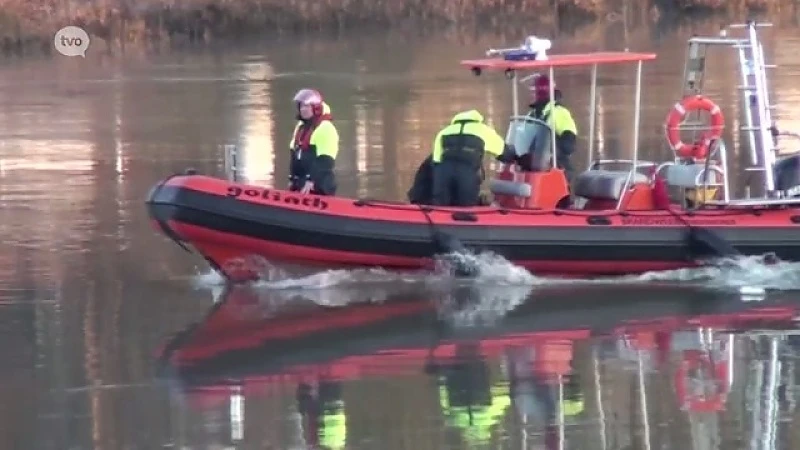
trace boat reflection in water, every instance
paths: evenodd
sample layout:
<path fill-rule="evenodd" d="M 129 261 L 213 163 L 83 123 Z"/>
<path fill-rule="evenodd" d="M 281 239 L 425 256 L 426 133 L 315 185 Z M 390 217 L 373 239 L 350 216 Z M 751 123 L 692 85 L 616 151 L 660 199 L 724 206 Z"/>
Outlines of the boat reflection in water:
<path fill-rule="evenodd" d="M 160 352 L 161 368 L 174 387 L 183 423 L 192 413 L 202 412 L 203 444 L 214 438 L 220 445 L 240 444 L 262 448 L 460 448 L 493 443 L 504 448 L 539 449 L 687 448 L 697 450 L 742 447 L 742 439 L 750 439 L 753 449 L 775 448 L 780 411 L 793 410 L 793 357 L 799 344 L 792 333 L 800 301 L 788 293 L 771 294 L 756 302 L 743 301 L 738 294 L 675 286 L 618 285 L 603 287 L 565 286 L 503 293 L 471 287 L 458 289 L 446 295 L 396 292 L 385 302 L 326 307 L 280 301 L 274 294 L 237 286 L 201 322 L 176 336 Z M 490 296 L 495 307 L 506 300 L 494 320 L 476 316 Z M 287 411 L 294 411 L 295 421 L 286 421 Z"/>

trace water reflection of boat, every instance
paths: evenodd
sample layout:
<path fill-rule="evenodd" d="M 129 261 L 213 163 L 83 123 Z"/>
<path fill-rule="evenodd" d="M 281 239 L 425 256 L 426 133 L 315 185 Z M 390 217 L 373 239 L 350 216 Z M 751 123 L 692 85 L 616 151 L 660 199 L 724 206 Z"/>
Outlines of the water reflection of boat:
<path fill-rule="evenodd" d="M 439 406 L 448 424 L 460 430 L 463 440 L 484 441 L 497 436 L 499 428 L 520 430 L 507 438 L 555 449 L 565 444 L 565 431 L 589 412 L 587 385 L 593 381 L 599 414 L 603 414 L 603 401 L 612 402 L 616 394 L 602 389 L 603 384 L 614 384 L 609 371 L 631 372 L 638 383 L 635 398 L 640 411 L 650 411 L 644 386 L 650 360 L 651 370 L 681 372 L 672 368 L 683 361 L 687 351 L 701 359 L 712 355 L 708 343 L 732 344 L 731 332 L 752 329 L 781 329 L 793 326 L 799 304 L 788 295 L 775 295 L 757 303 L 739 302 L 731 294 L 671 286 L 619 286 L 581 291 L 585 288 L 565 287 L 531 291 L 528 300 L 491 325 L 463 328 L 451 320 L 453 309 L 468 309 L 481 292 L 475 288 L 460 293 L 474 298 L 460 303 L 423 300 L 409 296 L 381 304 L 363 304 L 337 308 L 298 308 L 296 302 L 283 314 L 258 312 L 270 300 L 252 289 L 235 288 L 199 323 L 166 345 L 160 357 L 194 409 L 228 411 L 233 421 L 241 420 L 243 401 L 277 395 L 293 385 L 299 434 L 293 438 L 340 449 L 348 435 L 349 416 L 355 413 L 343 392 L 343 381 L 370 378 L 429 376 L 437 385 L 431 394 L 439 396 Z M 703 371 L 689 370 L 686 381 L 691 392 L 674 402 L 693 416 L 715 416 L 717 408 L 693 408 L 709 394 L 697 390 Z M 599 339 L 587 358 L 581 342 L 593 337 Z M 600 430 L 605 448 L 613 448 L 604 423 Z M 726 401 L 734 370 L 730 370 L 723 381 Z M 613 297 L 616 305 L 606 308 L 600 306 L 599 297 Z M 589 359 L 593 370 L 576 370 L 577 361 Z M 232 423 L 237 435 L 241 439 L 241 424 Z"/>
<path fill-rule="evenodd" d="M 582 339 L 612 331 L 622 323 L 645 324 L 640 326 L 674 328 L 697 325 L 717 326 L 715 321 L 731 326 L 756 314 L 755 319 L 768 319 L 772 313 L 784 321 L 795 310 L 782 306 L 771 308 L 771 301 L 759 302 L 759 309 L 748 309 L 747 304 L 731 300 L 731 293 L 694 287 L 639 285 L 633 284 L 604 289 L 596 286 L 563 286 L 534 289 L 482 288 L 467 286 L 433 294 L 436 298 L 421 298 L 419 293 L 406 292 L 386 298 L 380 303 L 362 303 L 341 307 L 322 307 L 310 301 L 304 304 L 294 297 L 292 302 L 274 302 L 283 293 L 253 290 L 245 287 L 233 287 L 224 294 L 224 300 L 215 305 L 202 322 L 179 334 L 167 347 L 176 349 L 168 355 L 176 367 L 192 367 L 196 374 L 207 361 L 216 367 L 215 356 L 222 356 L 228 360 L 252 360 L 244 355 L 250 352 L 269 352 L 270 356 L 264 369 L 275 370 L 284 365 L 296 365 L 349 355 L 366 354 L 397 346 L 428 348 L 432 343 L 450 339 L 488 339 L 511 333 L 552 332 L 559 336 Z M 491 297 L 492 309 L 502 308 L 503 293 L 509 295 L 504 303 L 515 306 L 511 311 L 498 311 L 504 316 L 498 326 L 465 327 L 470 313 L 489 315 L 482 307 L 484 298 Z M 518 338 L 507 339 L 511 344 Z"/>

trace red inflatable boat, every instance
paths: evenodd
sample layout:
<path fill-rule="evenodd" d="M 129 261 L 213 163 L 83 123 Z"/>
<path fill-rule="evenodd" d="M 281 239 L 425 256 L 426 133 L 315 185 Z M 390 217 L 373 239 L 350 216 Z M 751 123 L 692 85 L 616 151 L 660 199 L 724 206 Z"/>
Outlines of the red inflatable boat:
<path fill-rule="evenodd" d="M 507 139 L 531 163 L 527 166 L 504 167 L 489 184 L 495 200 L 494 206 L 469 208 L 438 208 L 388 202 L 307 195 L 193 174 L 171 176 L 154 186 L 147 200 L 148 212 L 161 232 L 183 246 L 190 244 L 214 267 L 234 282 L 258 277 L 257 259 L 325 265 L 374 266 L 411 270 L 429 266 L 435 253 L 442 253 L 442 235 L 472 250 L 494 252 L 538 274 L 589 276 L 628 274 L 695 266 L 708 257 L 773 253 L 782 260 L 800 261 L 800 155 L 775 161 L 771 120 L 750 128 L 755 155 L 760 155 L 764 198 L 732 199 L 728 183 L 726 147 L 720 138 L 724 121 L 720 109 L 697 88 L 670 111 L 665 127 L 668 141 L 675 152 L 675 162 L 659 163 L 638 160 L 638 131 L 642 62 L 655 59 L 655 55 L 625 52 L 605 52 L 573 55 L 553 55 L 543 60 L 486 59 L 461 62 L 475 73 L 502 69 L 511 80 L 517 97 L 517 71 L 546 69 L 553 80 L 554 66 L 592 66 L 592 93 L 596 87 L 598 65 L 635 63 L 637 71 L 633 160 L 595 160 L 568 185 L 562 171 L 553 166 L 556 156 L 554 130 L 544 122 L 518 115 L 512 117 Z M 679 141 L 684 117 L 704 110 L 711 115 L 710 125 L 690 145 Z M 751 123 L 760 112 L 743 107 Z M 591 114 L 588 135 L 594 137 L 595 119 Z M 693 37 L 689 46 L 706 42 Z M 756 108 L 768 100 L 748 102 Z M 748 40 L 731 39 L 732 47 Z M 595 97 L 590 98 L 590 110 L 595 111 Z"/>

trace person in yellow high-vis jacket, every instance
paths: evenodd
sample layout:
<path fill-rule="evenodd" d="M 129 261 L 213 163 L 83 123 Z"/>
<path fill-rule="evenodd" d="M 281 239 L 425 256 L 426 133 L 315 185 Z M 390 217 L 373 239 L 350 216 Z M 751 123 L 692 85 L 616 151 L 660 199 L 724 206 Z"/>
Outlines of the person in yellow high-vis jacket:
<path fill-rule="evenodd" d="M 516 153 L 513 146 L 507 145 L 502 137 L 491 127 L 484 123 L 484 118 L 476 109 L 457 113 L 448 125 L 443 128 L 434 139 L 431 158 L 432 170 L 432 204 L 440 206 L 475 206 L 479 203 L 483 157 L 487 152 L 502 162 L 512 162 L 516 160 Z"/>

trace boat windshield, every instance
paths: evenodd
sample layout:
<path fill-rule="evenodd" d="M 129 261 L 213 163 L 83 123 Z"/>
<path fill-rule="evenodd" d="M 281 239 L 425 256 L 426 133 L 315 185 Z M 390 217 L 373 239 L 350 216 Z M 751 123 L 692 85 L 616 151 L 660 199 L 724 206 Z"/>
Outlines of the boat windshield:
<path fill-rule="evenodd" d="M 506 143 L 514 146 L 519 159 L 521 169 L 527 171 L 542 171 L 550 169 L 551 159 L 551 130 L 548 124 L 541 120 L 527 116 L 515 116 L 511 118 L 506 138 Z"/>

